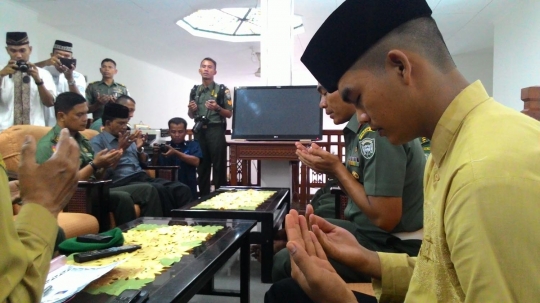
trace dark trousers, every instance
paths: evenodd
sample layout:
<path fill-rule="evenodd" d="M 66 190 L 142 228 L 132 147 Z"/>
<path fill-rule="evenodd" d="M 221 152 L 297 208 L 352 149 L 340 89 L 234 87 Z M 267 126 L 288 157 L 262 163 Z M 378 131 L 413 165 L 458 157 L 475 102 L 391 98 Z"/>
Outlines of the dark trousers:
<path fill-rule="evenodd" d="M 296 282 L 296 281 L 291 278 L 288 278 L 273 284 L 270 289 L 266 292 L 264 302 L 267 303 L 280 303 L 284 302 L 297 303 L 313 303 L 313 302 Z M 377 303 L 376 298 L 362 293 L 353 292 L 356 298 L 359 303 Z"/>
<path fill-rule="evenodd" d="M 359 243 L 366 248 L 374 251 L 385 252 L 406 253 L 411 256 L 417 256 L 421 245 L 421 240 L 410 240 L 402 241 L 396 237 L 391 237 L 387 240 L 377 241 L 373 239 L 374 236 L 370 238 L 358 231 L 355 224 L 346 220 L 332 219 L 326 218 L 329 222 L 345 229 L 355 236 Z M 274 283 L 291 276 L 291 267 L 289 251 L 285 248 L 274 255 L 272 273 L 272 279 Z M 371 277 L 355 271 L 348 267 L 330 258 L 329 261 L 341 278 L 348 283 L 371 282 Z"/>
<path fill-rule="evenodd" d="M 226 171 L 227 160 L 226 149 L 225 129 L 222 123 L 218 123 L 214 124 L 209 124 L 206 129 L 203 128 L 199 133 L 195 135 L 195 139 L 199 142 L 202 151 L 203 157 L 197 169 L 198 175 L 198 182 L 200 195 L 204 196 L 210 193 L 210 175 L 213 167 L 213 181 L 216 189 L 227 184 Z"/>
<path fill-rule="evenodd" d="M 157 189 L 161 203 L 163 215 L 166 216 L 170 216 L 172 209 L 180 208 L 188 203 L 192 200 L 191 192 L 188 186 L 180 182 L 167 180 L 159 178 L 151 178 L 144 172 L 140 172 L 112 184 L 112 188 L 129 184 L 148 183 Z"/>

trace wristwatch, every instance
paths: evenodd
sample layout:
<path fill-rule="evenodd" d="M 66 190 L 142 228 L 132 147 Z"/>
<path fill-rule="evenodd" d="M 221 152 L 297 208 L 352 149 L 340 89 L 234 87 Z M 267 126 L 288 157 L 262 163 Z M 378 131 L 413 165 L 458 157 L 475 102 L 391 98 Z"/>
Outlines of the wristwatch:
<path fill-rule="evenodd" d="M 73 86 L 77 83 L 76 82 L 75 80 L 71 81 L 68 81 L 68 85 Z"/>
<path fill-rule="evenodd" d="M 44 83 L 44 82 L 41 78 L 39 82 L 34 81 L 36 82 L 34 83 L 38 86 L 45 84 Z"/>
<path fill-rule="evenodd" d="M 214 111 L 217 113 L 219 113 L 220 112 L 222 108 L 218 106 L 218 108 Z"/>
<path fill-rule="evenodd" d="M 96 164 L 92 161 L 91 161 L 87 164 L 89 165 L 93 168 L 94 172 L 97 172 L 98 168 L 99 169 Z"/>

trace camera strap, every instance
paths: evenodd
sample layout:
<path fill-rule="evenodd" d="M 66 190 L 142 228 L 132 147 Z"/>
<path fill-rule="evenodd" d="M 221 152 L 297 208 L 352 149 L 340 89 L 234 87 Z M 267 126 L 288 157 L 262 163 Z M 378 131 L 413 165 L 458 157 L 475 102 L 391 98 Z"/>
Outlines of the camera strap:
<path fill-rule="evenodd" d="M 25 74 L 23 77 L 23 72 L 17 71 L 14 75 L 13 79 L 14 87 L 14 119 L 13 124 L 15 125 L 30 124 L 30 107 L 31 83 L 24 81 L 24 77 L 28 77 Z"/>
<path fill-rule="evenodd" d="M 200 93 L 202 89 L 200 88 L 204 85 L 193 85 L 195 86 L 191 89 L 190 96 L 190 100 L 196 100 L 197 105 L 201 104 L 200 103 Z M 221 83 L 218 88 L 217 96 L 215 102 L 221 107 L 223 107 L 224 103 L 225 90 L 226 90 L 225 86 Z M 221 122 L 225 125 L 226 125 L 226 121 L 224 117 L 220 116 Z M 216 83 L 214 81 L 214 87 L 213 89 L 215 90 Z M 207 110 L 206 117 L 208 117 L 209 113 Z"/>

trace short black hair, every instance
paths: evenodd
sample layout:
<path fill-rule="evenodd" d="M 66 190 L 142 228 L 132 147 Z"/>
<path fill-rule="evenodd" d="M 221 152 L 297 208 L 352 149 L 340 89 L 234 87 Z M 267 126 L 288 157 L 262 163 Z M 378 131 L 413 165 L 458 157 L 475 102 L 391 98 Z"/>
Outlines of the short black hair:
<path fill-rule="evenodd" d="M 128 102 L 126 101 L 131 101 L 135 104 L 136 104 L 135 100 L 131 97 L 123 94 L 117 97 L 116 102 L 123 105 Z"/>
<path fill-rule="evenodd" d="M 54 105 L 55 115 L 58 115 L 59 112 L 67 113 L 73 109 L 76 105 L 87 102 L 86 101 L 86 99 L 81 95 L 76 93 L 70 92 L 66 92 L 59 94 L 56 98 Z"/>
<path fill-rule="evenodd" d="M 352 68 L 368 67 L 374 72 L 383 70 L 386 57 L 389 51 L 393 49 L 399 48 L 416 52 L 428 60 L 435 67 L 443 72 L 447 72 L 455 68 L 456 66 L 445 43 L 444 39 L 435 21 L 432 17 L 422 17 L 407 22 L 394 29 L 375 44 L 364 54 L 356 62 Z"/>
<path fill-rule="evenodd" d="M 117 65 L 115 61 L 109 58 L 106 58 L 101 61 L 101 65 L 103 65 L 103 63 L 108 62 L 109 62 L 113 63 L 116 68 L 116 64 Z"/>
<path fill-rule="evenodd" d="M 187 121 L 184 119 L 180 117 L 174 117 L 168 121 L 168 126 L 170 129 L 171 124 L 176 124 L 176 125 L 180 124 L 184 124 L 185 129 L 187 129 Z"/>
<path fill-rule="evenodd" d="M 214 68 L 217 68 L 217 64 L 215 60 L 209 57 L 204 58 L 203 61 L 202 59 L 200 64 L 201 66 L 202 62 L 207 61 L 209 61 L 213 63 L 214 64 Z"/>

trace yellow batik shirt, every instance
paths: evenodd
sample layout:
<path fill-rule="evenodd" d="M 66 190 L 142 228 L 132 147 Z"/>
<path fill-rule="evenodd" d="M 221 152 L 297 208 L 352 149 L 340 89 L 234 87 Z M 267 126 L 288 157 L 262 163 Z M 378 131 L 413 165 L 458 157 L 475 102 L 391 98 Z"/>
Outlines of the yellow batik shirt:
<path fill-rule="evenodd" d="M 0 302 L 40 302 L 49 266 L 58 229 L 56 220 L 47 209 L 35 203 L 26 203 L 21 209 L 15 221 L 14 221 L 7 175 L 5 165 L 2 156 L 0 155 L 0 275 Z"/>
<path fill-rule="evenodd" d="M 398 254 L 379 253 L 382 269 L 382 280 L 373 280 L 377 296 L 381 302 L 538 302 L 540 298 L 540 231 L 540 127 L 540 122 L 498 103 L 488 96 L 481 83 L 478 81 L 470 85 L 457 96 L 446 110 L 437 125 L 431 141 L 431 151 L 424 177 L 424 237 L 419 256 L 414 258 Z"/>

